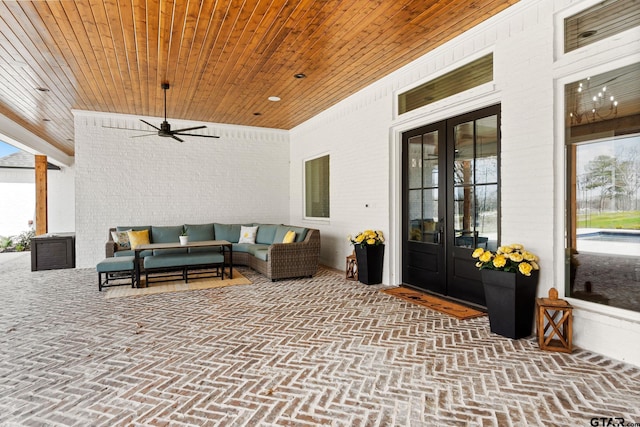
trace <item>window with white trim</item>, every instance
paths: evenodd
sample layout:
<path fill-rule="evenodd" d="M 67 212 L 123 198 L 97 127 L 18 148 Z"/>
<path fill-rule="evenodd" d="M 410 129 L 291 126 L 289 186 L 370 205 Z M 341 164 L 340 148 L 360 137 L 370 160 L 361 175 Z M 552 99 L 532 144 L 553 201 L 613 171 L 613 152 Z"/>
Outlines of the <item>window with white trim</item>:
<path fill-rule="evenodd" d="M 326 155 L 304 161 L 304 188 L 305 210 L 304 217 L 308 219 L 328 219 L 330 216 L 330 155 Z"/>

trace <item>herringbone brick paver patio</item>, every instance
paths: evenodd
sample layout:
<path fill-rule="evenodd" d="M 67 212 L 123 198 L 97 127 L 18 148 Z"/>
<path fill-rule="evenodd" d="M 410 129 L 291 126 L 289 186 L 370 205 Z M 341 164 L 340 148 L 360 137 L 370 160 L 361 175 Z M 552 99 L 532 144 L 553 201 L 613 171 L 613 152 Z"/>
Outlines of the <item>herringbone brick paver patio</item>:
<path fill-rule="evenodd" d="M 470 425 L 479 426 L 562 425 L 591 426 L 591 418 L 624 418 L 626 424 L 640 423 L 640 369 L 578 348 L 572 355 L 539 351 L 534 339 L 514 341 L 490 333 L 486 317 L 462 321 L 380 293 L 381 286 L 368 286 L 342 279 L 343 274 L 324 268 L 313 278 L 272 282 L 247 268 L 241 271 L 254 283 L 250 285 L 138 297 L 107 299 L 97 291 L 95 270 L 87 269 L 30 272 L 28 255 L 0 264 L 0 426 L 137 426 L 150 425 L 195 426 L 395 426 Z"/>

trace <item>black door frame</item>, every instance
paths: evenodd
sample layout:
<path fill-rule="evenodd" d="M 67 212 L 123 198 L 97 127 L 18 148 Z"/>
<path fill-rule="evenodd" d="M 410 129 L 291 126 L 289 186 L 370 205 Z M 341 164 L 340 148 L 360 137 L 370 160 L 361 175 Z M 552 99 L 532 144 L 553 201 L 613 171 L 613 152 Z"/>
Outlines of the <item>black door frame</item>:
<path fill-rule="evenodd" d="M 500 189 L 500 145 L 501 105 L 497 104 L 406 131 L 401 134 L 401 170 L 402 184 L 401 188 L 402 210 L 401 238 L 402 256 L 401 262 L 402 282 L 414 287 L 480 305 L 485 306 L 484 293 L 479 272 L 472 257 L 473 248 L 468 248 L 455 245 L 454 202 L 454 182 L 451 170 L 455 156 L 454 131 L 456 125 L 490 116 L 496 115 L 498 136 L 497 147 L 498 189 Z M 440 226 L 444 225 L 438 245 L 431 245 L 420 242 L 412 242 L 408 239 L 409 233 L 409 222 L 406 217 L 408 210 L 408 157 L 406 150 L 410 138 L 428 133 L 438 129 L 440 142 L 438 167 L 441 172 L 438 177 L 439 195 L 439 208 Z M 430 278 L 442 281 L 438 284 L 417 285 L 405 282 L 409 262 L 415 262 L 415 250 L 409 251 L 411 247 L 425 246 L 424 250 L 430 252 L 432 265 L 434 256 L 441 274 L 433 273 Z M 500 236 L 500 191 L 498 191 L 498 236 Z M 440 253 L 434 255 L 433 250 L 439 248 Z M 424 275 L 425 279 L 429 280 L 428 275 Z"/>
<path fill-rule="evenodd" d="M 445 244 L 443 240 L 444 231 L 442 221 L 445 217 L 446 204 L 438 203 L 438 220 L 433 238 L 438 240 L 427 243 L 408 240 L 410 223 L 406 220 L 406 214 L 409 210 L 408 183 L 409 158 L 405 152 L 412 138 L 434 132 L 438 132 L 438 144 L 439 148 L 438 169 L 445 170 L 447 157 L 440 154 L 446 137 L 446 120 L 419 127 L 403 133 L 401 153 L 402 161 L 402 188 L 401 192 L 402 202 L 402 281 L 425 290 L 441 294 L 446 294 L 446 274 L 444 254 L 441 247 Z M 439 197 L 443 194 L 446 187 L 446 174 L 438 173 L 438 191 Z M 409 282 L 405 281 L 408 276 L 412 278 Z M 417 280 L 423 285 L 415 284 Z"/>

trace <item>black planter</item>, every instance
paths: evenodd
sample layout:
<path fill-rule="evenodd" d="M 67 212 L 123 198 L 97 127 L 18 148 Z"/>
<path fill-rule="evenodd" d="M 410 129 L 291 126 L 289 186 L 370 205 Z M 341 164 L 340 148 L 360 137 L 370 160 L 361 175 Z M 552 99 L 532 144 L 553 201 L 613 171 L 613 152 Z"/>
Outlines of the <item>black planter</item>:
<path fill-rule="evenodd" d="M 519 273 L 513 273 L 485 269 L 481 272 L 490 324 L 491 332 L 513 339 L 518 339 L 530 336 L 533 328 L 535 311 L 535 302 L 538 280 L 538 271 L 533 271 L 530 276 L 525 276 Z"/>
<path fill-rule="evenodd" d="M 358 274 L 358 280 L 362 283 L 369 285 L 382 283 L 383 258 L 384 256 L 384 245 L 367 245 L 363 246 L 359 245 L 355 245 L 355 250 L 357 262 Z"/>

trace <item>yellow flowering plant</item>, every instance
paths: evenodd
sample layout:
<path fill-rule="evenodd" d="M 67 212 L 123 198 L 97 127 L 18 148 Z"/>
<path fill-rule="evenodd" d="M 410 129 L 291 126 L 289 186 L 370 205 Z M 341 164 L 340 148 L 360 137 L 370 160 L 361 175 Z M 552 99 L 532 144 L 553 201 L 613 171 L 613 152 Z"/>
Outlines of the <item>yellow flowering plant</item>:
<path fill-rule="evenodd" d="M 476 266 L 480 269 L 488 269 L 509 272 L 518 272 L 526 276 L 530 276 L 532 271 L 539 270 L 538 262 L 539 258 L 534 254 L 524 249 L 523 245 L 519 244 L 510 244 L 512 245 L 500 246 L 495 253 L 481 248 L 475 249 L 471 257 L 477 259 Z"/>
<path fill-rule="evenodd" d="M 375 245 L 375 246 L 384 244 L 384 237 L 382 231 L 376 230 L 378 231 L 370 230 L 366 230 L 356 234 L 354 238 L 349 234 L 348 239 L 352 244 L 357 245 L 365 246 L 370 245 Z"/>

